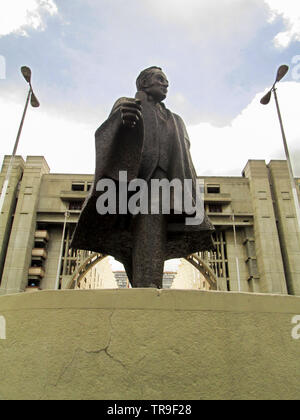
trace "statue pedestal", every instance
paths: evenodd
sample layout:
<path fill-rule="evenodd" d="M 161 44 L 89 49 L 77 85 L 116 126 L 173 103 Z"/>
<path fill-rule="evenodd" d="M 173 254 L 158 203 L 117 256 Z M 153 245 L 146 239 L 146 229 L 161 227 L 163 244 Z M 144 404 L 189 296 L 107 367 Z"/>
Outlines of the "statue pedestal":
<path fill-rule="evenodd" d="M 102 400 L 137 399 L 300 399 L 300 297 L 236 293 L 143 289 L 121 289 L 117 290 L 87 290 L 43 291 L 0 296 L 0 399 L 98 399 Z"/>

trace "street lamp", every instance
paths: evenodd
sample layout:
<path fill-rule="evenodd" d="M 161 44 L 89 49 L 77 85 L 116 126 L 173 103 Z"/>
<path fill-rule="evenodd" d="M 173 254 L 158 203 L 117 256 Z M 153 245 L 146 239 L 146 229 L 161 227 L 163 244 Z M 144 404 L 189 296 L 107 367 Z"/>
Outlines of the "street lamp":
<path fill-rule="evenodd" d="M 278 69 L 275 82 L 269 92 L 261 99 L 260 104 L 266 105 L 270 102 L 272 91 L 274 94 L 279 121 L 282 135 L 285 153 L 288 166 L 289 175 L 292 188 L 293 195 L 296 212 L 297 219 L 300 232 L 300 210 L 297 189 L 295 181 L 293 174 L 292 166 L 291 162 L 284 129 L 280 110 L 279 105 L 276 89 L 276 83 L 280 81 L 287 73 L 290 68 L 286 65 L 281 65 Z"/>
<path fill-rule="evenodd" d="M 14 146 L 13 152 L 11 156 L 8 168 L 3 185 L 1 194 L 0 199 L 0 217 L 1 215 L 8 186 L 10 174 L 13 166 L 14 157 L 15 157 L 24 121 L 29 102 L 29 99 L 32 107 L 39 107 L 40 105 L 33 91 L 31 83 L 31 71 L 29 67 L 23 66 L 21 68 L 21 72 L 24 78 L 29 85 L 29 89 L 21 121 L 16 139 Z"/>

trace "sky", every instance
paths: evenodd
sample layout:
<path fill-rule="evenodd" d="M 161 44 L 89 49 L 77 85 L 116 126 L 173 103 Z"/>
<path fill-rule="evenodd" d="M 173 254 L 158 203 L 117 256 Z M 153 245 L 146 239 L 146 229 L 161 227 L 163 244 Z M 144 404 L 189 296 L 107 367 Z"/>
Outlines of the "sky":
<path fill-rule="evenodd" d="M 94 133 L 108 115 L 115 101 L 122 96 L 134 97 L 135 93 L 135 80 L 141 70 L 152 65 L 162 67 L 170 83 L 169 92 L 165 105 L 184 119 L 190 137 L 193 162 L 199 176 L 240 176 L 249 158 L 266 160 L 285 158 L 280 129 L 274 99 L 266 106 L 260 105 L 260 99 L 274 83 L 277 69 L 281 64 L 288 64 L 290 71 L 278 85 L 277 91 L 295 176 L 300 176 L 300 45 L 300 2 L 293 0 L 65 0 L 0 0 L 0 163 L 6 154 L 11 154 L 24 107 L 28 87 L 20 72 L 20 67 L 26 65 L 31 68 L 33 89 L 41 105 L 37 108 L 29 107 L 27 113 L 17 153 L 25 157 L 29 155 L 44 155 L 53 173 L 93 173 L 95 166 Z"/>

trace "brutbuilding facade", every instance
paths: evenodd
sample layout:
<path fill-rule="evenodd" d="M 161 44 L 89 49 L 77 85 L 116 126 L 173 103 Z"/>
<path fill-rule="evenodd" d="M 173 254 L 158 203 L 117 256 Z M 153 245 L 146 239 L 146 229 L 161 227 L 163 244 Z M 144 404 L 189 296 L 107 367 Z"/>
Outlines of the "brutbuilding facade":
<path fill-rule="evenodd" d="M 214 252 L 207 252 L 191 256 L 189 262 L 200 269 L 202 276 L 197 280 L 198 288 L 209 289 L 209 282 L 204 282 L 214 277 L 218 290 L 300 295 L 300 237 L 286 161 L 271 161 L 268 165 L 262 160 L 249 160 L 240 177 L 203 177 L 205 188 L 205 208 L 216 229 L 215 238 L 216 248 Z M 43 289 L 74 288 L 79 286 L 83 279 L 93 276 L 93 284 L 102 287 L 106 285 L 92 268 L 106 256 L 70 249 L 70 242 L 83 202 L 93 181 L 93 176 L 89 174 L 51 174 L 44 156 L 27 156 L 26 161 L 20 156 L 16 156 L 14 162 L 0 220 L 0 294 L 16 293 L 26 291 L 36 287 Z M 0 190 L 2 187 L 10 157 L 5 156 L 0 175 Z M 296 179 L 299 195 L 300 179 Z"/>

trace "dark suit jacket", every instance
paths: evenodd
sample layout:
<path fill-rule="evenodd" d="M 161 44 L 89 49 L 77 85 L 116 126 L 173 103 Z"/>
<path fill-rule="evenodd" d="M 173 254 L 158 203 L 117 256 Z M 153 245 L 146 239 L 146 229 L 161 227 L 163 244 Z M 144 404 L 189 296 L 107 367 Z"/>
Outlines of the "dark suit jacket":
<path fill-rule="evenodd" d="M 185 179 L 192 180 L 191 198 L 195 204 L 196 196 L 199 192 L 196 187 L 196 174 L 189 150 L 190 144 L 187 132 L 183 121 L 178 115 L 174 114 L 163 106 L 163 111 L 166 117 L 166 122 L 162 125 L 157 116 L 158 111 L 155 105 L 144 92 L 138 92 L 135 97 L 141 100 L 143 120 L 133 129 L 126 128 L 122 124 L 120 107 L 126 98 L 121 98 L 117 100 L 108 119 L 99 127 L 95 134 L 96 148 L 96 166 L 94 184 L 82 210 L 73 238 L 72 248 L 86 249 L 111 255 L 121 262 L 131 258 L 132 238 L 130 227 L 130 220 L 132 216 L 112 215 L 99 215 L 96 210 L 96 201 L 100 194 L 96 190 L 96 185 L 99 180 L 107 178 L 119 181 L 119 171 L 127 171 L 128 182 L 139 177 L 149 182 L 160 161 L 160 144 L 167 141 L 172 149 L 169 158 L 164 160 L 168 165 L 164 169 L 169 180 L 178 179 L 183 183 Z M 168 220 L 168 238 L 166 259 L 184 257 L 194 252 L 210 249 L 214 246 L 210 234 L 215 230 L 206 216 L 200 225 L 192 226 L 185 226 L 185 215 L 169 215 Z"/>

